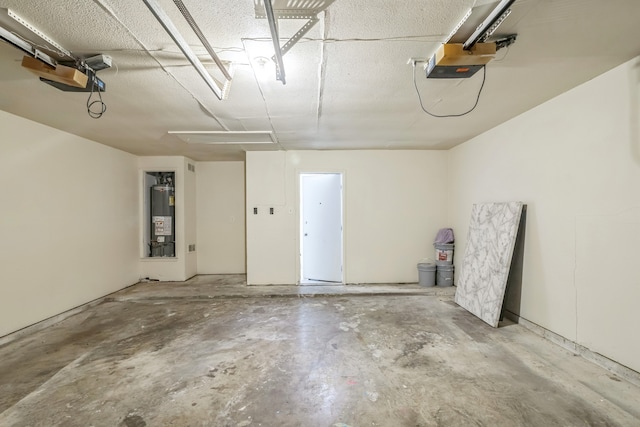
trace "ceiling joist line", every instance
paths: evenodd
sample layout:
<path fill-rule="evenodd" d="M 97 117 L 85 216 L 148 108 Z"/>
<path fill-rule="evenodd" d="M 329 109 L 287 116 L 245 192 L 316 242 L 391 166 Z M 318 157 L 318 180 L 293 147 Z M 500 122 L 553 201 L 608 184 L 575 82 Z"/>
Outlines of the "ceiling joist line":
<path fill-rule="evenodd" d="M 264 91 L 255 71 L 255 66 L 253 61 L 249 61 L 250 66 L 253 70 L 253 74 L 257 88 L 260 94 L 266 117 L 269 123 L 269 126 L 274 134 L 275 135 L 276 133 L 272 118 L 272 115 L 269 109 L 269 105 L 268 105 Z M 241 39 L 245 52 L 249 51 L 246 43 L 246 39 Z"/>
<path fill-rule="evenodd" d="M 320 131 L 320 121 L 322 117 L 323 109 L 324 96 L 326 76 L 326 72 L 328 57 L 328 52 L 325 40 L 329 38 L 329 10 L 325 10 L 323 24 L 323 40 L 320 46 L 321 52 L 321 56 L 318 75 L 318 90 L 316 116 L 316 131 Z"/>

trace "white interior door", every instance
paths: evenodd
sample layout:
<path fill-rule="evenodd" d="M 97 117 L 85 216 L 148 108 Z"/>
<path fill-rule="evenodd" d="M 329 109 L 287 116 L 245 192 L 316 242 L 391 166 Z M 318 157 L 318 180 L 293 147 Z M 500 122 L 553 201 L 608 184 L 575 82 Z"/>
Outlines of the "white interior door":
<path fill-rule="evenodd" d="M 342 175 L 331 173 L 319 173 L 317 174 L 301 174 L 300 186 L 301 190 L 301 276 L 302 282 L 309 281 L 337 282 L 342 283 Z"/>

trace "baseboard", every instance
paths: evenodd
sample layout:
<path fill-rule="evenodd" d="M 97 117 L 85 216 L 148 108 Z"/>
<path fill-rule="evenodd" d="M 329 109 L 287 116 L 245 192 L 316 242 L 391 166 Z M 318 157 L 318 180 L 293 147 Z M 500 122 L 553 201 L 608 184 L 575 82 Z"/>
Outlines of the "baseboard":
<path fill-rule="evenodd" d="M 586 347 L 579 344 L 526 319 L 505 309 L 504 313 L 505 317 L 514 322 L 519 324 L 538 335 L 591 362 L 640 387 L 640 373 L 600 354 L 592 351 Z"/>
<path fill-rule="evenodd" d="M 140 282 L 136 282 L 123 288 L 73 308 L 18 330 L 10 333 L 4 336 L 0 337 L 0 346 L 10 343 L 26 335 L 32 334 L 39 331 L 54 325 L 72 316 L 80 313 L 88 309 L 96 306 L 106 301 L 110 301 L 113 295 Z"/>
<path fill-rule="evenodd" d="M 54 325 L 72 316 L 82 312 L 89 308 L 97 306 L 104 301 L 106 297 L 102 297 L 81 305 L 33 324 L 25 327 L 2 337 L 0 337 L 0 346 L 7 344 L 25 336 L 42 330 Z"/>

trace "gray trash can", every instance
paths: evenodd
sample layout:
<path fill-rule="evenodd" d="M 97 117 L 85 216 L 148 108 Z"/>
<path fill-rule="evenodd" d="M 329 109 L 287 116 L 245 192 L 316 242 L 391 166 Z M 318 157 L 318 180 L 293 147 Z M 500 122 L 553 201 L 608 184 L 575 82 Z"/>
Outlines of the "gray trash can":
<path fill-rule="evenodd" d="M 438 287 L 448 287 L 453 285 L 454 273 L 454 265 L 438 265 L 437 268 L 436 279 L 436 283 Z"/>
<path fill-rule="evenodd" d="M 419 276 L 419 285 L 425 287 L 431 287 L 435 286 L 436 280 L 436 265 L 432 263 L 420 263 L 417 265 Z"/>

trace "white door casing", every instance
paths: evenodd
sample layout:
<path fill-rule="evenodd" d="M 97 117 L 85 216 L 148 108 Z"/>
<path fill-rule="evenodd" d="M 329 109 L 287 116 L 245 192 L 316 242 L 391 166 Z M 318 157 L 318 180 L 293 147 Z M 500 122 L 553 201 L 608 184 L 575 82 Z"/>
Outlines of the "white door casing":
<path fill-rule="evenodd" d="M 300 174 L 301 226 L 301 261 L 301 281 L 342 282 L 342 175 L 337 173 Z"/>

